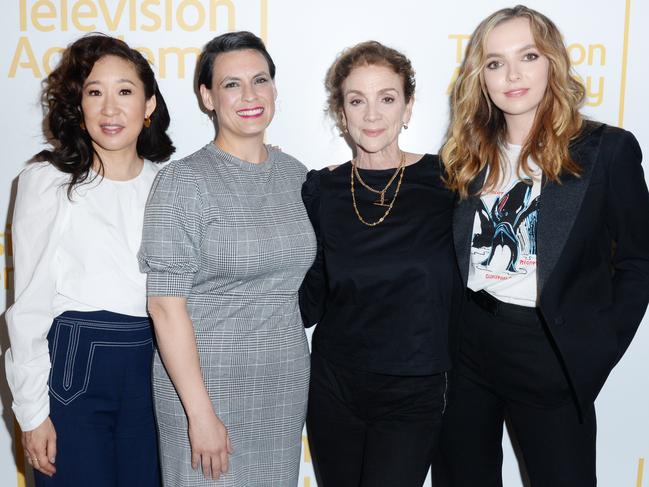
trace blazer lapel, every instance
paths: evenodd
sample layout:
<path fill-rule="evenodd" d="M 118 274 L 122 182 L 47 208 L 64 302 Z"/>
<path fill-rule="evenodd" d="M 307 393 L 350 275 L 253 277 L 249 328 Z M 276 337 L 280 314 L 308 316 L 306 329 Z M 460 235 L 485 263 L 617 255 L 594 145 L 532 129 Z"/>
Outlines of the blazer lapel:
<path fill-rule="evenodd" d="M 470 184 L 469 191 L 471 196 L 464 200 L 459 200 L 453 215 L 453 232 L 456 255 L 462 279 L 463 284 L 466 285 L 468 281 L 468 273 L 470 261 L 470 255 L 471 243 L 475 214 L 480 203 L 479 196 L 474 196 L 479 188 L 481 188 L 486 175 L 486 167 L 478 175 Z"/>
<path fill-rule="evenodd" d="M 559 259 L 571 230 L 589 184 L 592 170 L 597 158 L 603 125 L 586 127 L 585 133 L 573 142 L 570 149 L 571 155 L 581 168 L 582 172 L 580 176 L 566 175 L 561 178 L 561 184 L 544 181 L 539 202 L 537 236 L 537 276 L 538 294 L 540 295 Z"/>

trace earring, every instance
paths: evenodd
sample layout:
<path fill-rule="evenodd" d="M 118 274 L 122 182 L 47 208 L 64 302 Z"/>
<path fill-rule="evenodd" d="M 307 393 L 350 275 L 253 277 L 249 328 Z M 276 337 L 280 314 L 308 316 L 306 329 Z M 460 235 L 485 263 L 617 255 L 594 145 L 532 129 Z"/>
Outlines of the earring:
<path fill-rule="evenodd" d="M 144 119 L 143 124 L 144 128 L 149 128 L 151 124 L 151 120 L 149 116 L 146 116 Z"/>
<path fill-rule="evenodd" d="M 404 130 L 407 130 L 408 128 L 408 124 L 404 122 L 402 122 L 402 126 Z"/>
<path fill-rule="evenodd" d="M 82 120 L 79 125 L 82 130 L 85 131 L 86 129 L 85 123 Z"/>
<path fill-rule="evenodd" d="M 348 133 L 347 122 L 346 117 L 343 110 L 341 110 L 337 115 L 336 119 L 337 118 L 339 122 L 339 127 L 340 131 L 339 136 L 341 137 L 345 137 L 349 132 Z"/>

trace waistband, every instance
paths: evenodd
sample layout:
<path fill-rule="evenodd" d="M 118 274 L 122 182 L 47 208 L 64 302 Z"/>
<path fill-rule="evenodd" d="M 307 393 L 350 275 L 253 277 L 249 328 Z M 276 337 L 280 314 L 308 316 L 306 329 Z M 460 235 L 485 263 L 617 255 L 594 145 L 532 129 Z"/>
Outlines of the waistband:
<path fill-rule="evenodd" d="M 519 323 L 536 323 L 540 322 L 540 317 L 538 308 L 518 305 L 504 302 L 497 299 L 487 292 L 483 290 L 477 292 L 470 289 L 466 290 L 467 299 L 475 304 L 483 310 L 494 316 L 502 319 Z"/>
<path fill-rule="evenodd" d="M 94 326 L 111 326 L 138 327 L 149 326 L 151 323 L 149 316 L 133 316 L 103 310 L 99 311 L 66 311 L 54 318 L 54 322 L 61 321 L 66 321 L 90 324 Z"/>

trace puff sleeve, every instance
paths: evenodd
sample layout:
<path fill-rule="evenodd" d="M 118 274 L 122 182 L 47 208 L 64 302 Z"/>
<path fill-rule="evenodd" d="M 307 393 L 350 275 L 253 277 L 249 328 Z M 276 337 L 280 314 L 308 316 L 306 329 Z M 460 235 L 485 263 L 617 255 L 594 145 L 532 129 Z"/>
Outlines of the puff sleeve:
<path fill-rule="evenodd" d="M 322 234 L 320 224 L 320 171 L 310 170 L 302 187 L 302 198 L 316 236 L 317 244 L 317 250 L 314 262 L 304 279 L 299 291 L 299 304 L 304 326 L 309 327 L 318 323 L 324 314 L 328 286 L 325 266 Z"/>
<path fill-rule="evenodd" d="M 159 172 L 153 184 L 145 210 L 142 241 L 138 257 L 141 271 L 147 273 L 147 296 L 166 296 L 187 297 L 191 291 L 195 275 L 200 266 L 200 249 L 204 233 L 203 200 L 198 183 L 191 168 L 180 161 L 170 164 Z"/>
<path fill-rule="evenodd" d="M 18 178 L 18 186 L 12 225 L 15 302 L 6 312 L 10 346 L 5 355 L 5 363 L 7 378 L 13 397 L 12 409 L 23 431 L 30 431 L 40 425 L 49 415 L 48 381 L 50 366 L 50 360 L 47 337 L 54 316 L 52 306 L 56 291 L 55 250 L 63 224 L 67 199 L 65 192 L 66 175 L 60 172 L 48 163 L 31 164 Z"/>

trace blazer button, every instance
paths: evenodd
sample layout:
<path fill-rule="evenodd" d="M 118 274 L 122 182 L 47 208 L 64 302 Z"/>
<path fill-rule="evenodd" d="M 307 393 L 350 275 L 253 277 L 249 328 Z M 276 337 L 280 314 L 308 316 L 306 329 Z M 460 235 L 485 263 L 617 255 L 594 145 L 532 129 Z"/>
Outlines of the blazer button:
<path fill-rule="evenodd" d="M 554 321 L 555 325 L 559 326 L 563 326 L 565 322 L 564 323 L 564 319 L 560 316 L 556 317 L 555 317 Z"/>

